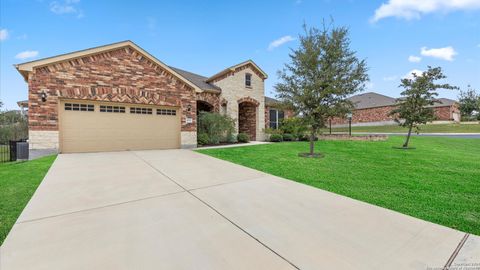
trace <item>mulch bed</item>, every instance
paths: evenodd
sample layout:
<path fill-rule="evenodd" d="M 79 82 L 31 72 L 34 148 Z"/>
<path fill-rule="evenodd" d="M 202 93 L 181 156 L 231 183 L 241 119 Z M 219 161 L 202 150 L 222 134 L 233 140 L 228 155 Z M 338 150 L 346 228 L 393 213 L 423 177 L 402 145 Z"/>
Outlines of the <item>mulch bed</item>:
<path fill-rule="evenodd" d="M 358 135 L 350 136 L 347 134 L 334 134 L 330 135 L 322 135 L 318 136 L 319 140 L 341 140 L 360 141 L 385 141 L 389 138 L 388 137 L 387 135 Z"/>

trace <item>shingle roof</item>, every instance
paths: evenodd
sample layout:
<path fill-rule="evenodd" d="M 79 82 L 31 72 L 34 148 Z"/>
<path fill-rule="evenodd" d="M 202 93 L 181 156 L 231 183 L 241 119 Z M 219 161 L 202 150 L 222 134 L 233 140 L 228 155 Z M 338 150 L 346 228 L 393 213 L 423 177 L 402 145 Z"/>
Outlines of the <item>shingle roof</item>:
<path fill-rule="evenodd" d="M 451 99 L 445 98 L 438 98 L 439 102 L 436 103 L 432 106 L 430 107 L 437 107 L 450 106 L 458 102 L 456 101 Z"/>
<path fill-rule="evenodd" d="M 396 103 L 396 99 L 391 97 L 372 92 L 366 92 L 368 93 L 359 94 L 348 98 L 354 105 L 356 110 L 357 109 L 363 109 L 370 108 L 387 106 L 391 106 L 395 104 Z"/>
<path fill-rule="evenodd" d="M 268 105 L 275 105 L 280 103 L 280 101 L 270 97 L 265 96 L 265 104 Z"/>
<path fill-rule="evenodd" d="M 187 71 L 177 68 L 170 66 L 169 67 L 178 73 L 186 79 L 197 86 L 198 87 L 203 90 L 217 92 L 221 92 L 221 88 L 218 87 L 212 84 L 206 82 L 207 78 L 207 77 L 203 76 Z"/>

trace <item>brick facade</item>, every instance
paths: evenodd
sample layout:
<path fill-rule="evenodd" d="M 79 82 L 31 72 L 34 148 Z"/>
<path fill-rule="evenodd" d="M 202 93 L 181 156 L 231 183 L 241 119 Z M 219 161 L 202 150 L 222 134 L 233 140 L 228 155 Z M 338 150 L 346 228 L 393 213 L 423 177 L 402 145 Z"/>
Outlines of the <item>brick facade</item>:
<path fill-rule="evenodd" d="M 282 109 L 274 106 L 269 105 L 265 105 L 265 128 L 270 128 L 270 117 L 269 113 L 270 109 L 276 109 L 282 111 Z M 283 109 L 284 114 L 284 118 L 290 118 L 294 116 L 294 112 L 291 110 L 287 110 Z"/>
<path fill-rule="evenodd" d="M 177 78 L 133 49 L 127 47 L 54 64 L 34 69 L 28 79 L 29 91 L 29 130 L 45 130 L 54 131 L 58 130 L 58 108 L 59 98 L 63 98 L 89 100 L 172 106 L 180 107 L 182 111 L 182 120 L 181 131 L 196 132 L 196 116 L 195 112 L 196 102 L 194 89 Z M 47 96 L 47 100 L 43 102 L 40 95 L 44 92 Z M 186 124 L 186 117 L 193 118 L 193 123 Z"/>
<path fill-rule="evenodd" d="M 220 112 L 221 101 L 220 98 L 220 94 L 216 93 L 207 92 L 203 92 L 201 93 L 197 93 L 196 96 L 196 100 L 205 102 L 209 104 L 213 107 L 213 111 L 218 113 L 219 112 Z"/>
<path fill-rule="evenodd" d="M 451 106 L 434 107 L 434 114 L 437 120 L 443 120 L 447 121 L 449 120 L 453 120 L 453 114 L 455 113 L 459 113 L 459 111 L 458 106 L 453 105 Z"/>
<path fill-rule="evenodd" d="M 385 107 L 380 107 L 361 109 L 354 110 L 352 116 L 352 124 L 366 123 L 385 122 L 390 122 L 394 120 L 394 116 L 389 116 L 390 111 L 392 111 L 396 106 L 383 106 Z M 458 113 L 458 106 L 454 105 L 451 106 L 433 107 L 436 120 L 444 121 L 448 121 L 453 120 L 453 113 Z M 332 118 L 332 125 L 337 125 L 348 124 L 347 119 L 343 118 Z"/>
<path fill-rule="evenodd" d="M 239 103 L 239 117 L 238 121 L 239 125 L 239 133 L 245 133 L 249 135 L 250 140 L 256 140 L 256 107 L 258 106 L 253 103 L 247 102 L 243 102 Z"/>

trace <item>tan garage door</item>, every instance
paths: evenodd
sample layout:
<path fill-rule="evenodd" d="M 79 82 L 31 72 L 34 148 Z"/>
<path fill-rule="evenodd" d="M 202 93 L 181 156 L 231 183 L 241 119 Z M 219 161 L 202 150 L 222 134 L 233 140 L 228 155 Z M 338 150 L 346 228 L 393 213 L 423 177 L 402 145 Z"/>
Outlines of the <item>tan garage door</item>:
<path fill-rule="evenodd" d="M 69 100 L 62 100 L 59 106 L 60 151 L 64 153 L 133 150 L 156 149 L 180 148 L 180 114 L 178 108 L 114 103 L 105 103 Z"/>

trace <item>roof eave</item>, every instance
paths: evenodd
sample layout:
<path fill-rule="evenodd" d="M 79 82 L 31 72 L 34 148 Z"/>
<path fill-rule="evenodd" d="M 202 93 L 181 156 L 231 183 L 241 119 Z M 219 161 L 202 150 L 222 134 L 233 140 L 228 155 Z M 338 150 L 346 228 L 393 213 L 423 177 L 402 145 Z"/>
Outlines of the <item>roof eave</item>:
<path fill-rule="evenodd" d="M 87 56 L 103 52 L 105 52 L 126 47 L 130 47 L 135 50 L 141 53 L 141 54 L 182 80 L 186 84 L 193 88 L 197 92 L 203 92 L 198 86 L 194 84 L 177 72 L 137 45 L 133 42 L 129 40 L 120 42 L 92 48 L 74 52 L 37 60 L 14 65 L 16 68 L 24 78 L 28 82 L 28 74 L 33 71 L 34 68 L 36 68 L 56 63 Z"/>
<path fill-rule="evenodd" d="M 207 79 L 206 82 L 210 82 L 219 77 L 229 72 L 234 72 L 236 68 L 240 67 L 247 64 L 252 64 L 263 76 L 263 78 L 264 80 L 268 78 L 268 75 L 257 65 L 250 59 L 248 60 L 233 66 L 225 69 L 215 74 Z"/>

